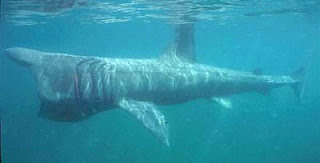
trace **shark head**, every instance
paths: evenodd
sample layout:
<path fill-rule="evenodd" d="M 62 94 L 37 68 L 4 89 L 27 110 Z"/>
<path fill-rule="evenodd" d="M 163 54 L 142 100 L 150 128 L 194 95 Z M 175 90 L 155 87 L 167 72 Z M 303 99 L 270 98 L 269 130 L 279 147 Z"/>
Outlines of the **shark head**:
<path fill-rule="evenodd" d="M 31 68 L 31 66 L 38 62 L 39 62 L 40 58 L 41 58 L 39 54 L 40 52 L 34 50 L 22 48 L 8 48 L 3 51 L 4 56 L 5 55 L 15 62 L 22 66 L 27 68 Z"/>
<path fill-rule="evenodd" d="M 39 116 L 47 119 L 61 121 L 73 121 L 82 119 L 83 117 L 79 111 L 79 106 L 76 99 L 75 79 L 76 69 L 77 65 L 85 59 L 84 57 L 62 54 L 40 52 L 35 50 L 28 49 L 22 48 L 11 48 L 4 50 L 4 55 L 5 55 L 15 62 L 31 71 L 37 82 L 37 89 L 41 103 L 40 107 Z"/>

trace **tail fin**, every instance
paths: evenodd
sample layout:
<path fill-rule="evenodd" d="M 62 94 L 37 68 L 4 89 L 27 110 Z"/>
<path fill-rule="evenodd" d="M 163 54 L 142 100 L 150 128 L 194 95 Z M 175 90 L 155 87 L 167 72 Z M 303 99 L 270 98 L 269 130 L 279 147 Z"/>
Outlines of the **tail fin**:
<path fill-rule="evenodd" d="M 295 94 L 299 101 L 299 103 L 301 99 L 304 91 L 305 83 L 305 77 L 307 70 L 307 68 L 305 67 L 301 67 L 290 75 L 291 78 L 297 81 L 296 83 L 292 85 L 292 88 Z"/>
<path fill-rule="evenodd" d="M 296 83 L 292 85 L 293 90 L 295 94 L 299 101 L 300 102 L 304 92 L 305 88 L 306 75 L 311 61 L 312 55 L 311 55 L 307 57 L 307 58 L 304 62 L 302 66 L 291 74 L 290 77 L 295 80 L 296 80 Z"/>

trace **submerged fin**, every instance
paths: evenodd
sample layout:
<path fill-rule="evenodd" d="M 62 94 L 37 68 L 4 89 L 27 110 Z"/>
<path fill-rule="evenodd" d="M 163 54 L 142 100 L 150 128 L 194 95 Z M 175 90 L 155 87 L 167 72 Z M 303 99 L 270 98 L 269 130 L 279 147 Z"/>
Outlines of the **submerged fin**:
<path fill-rule="evenodd" d="M 162 58 L 171 60 L 176 61 L 184 61 L 192 63 L 196 62 L 195 46 L 194 35 L 194 24 L 190 23 L 186 24 L 179 24 L 176 28 L 175 33 L 176 31 L 176 36 L 173 42 L 170 44 L 162 55 Z"/>
<path fill-rule="evenodd" d="M 157 139 L 169 147 L 168 130 L 165 118 L 163 114 L 157 109 L 156 105 L 152 104 L 153 103 L 147 102 L 137 101 L 129 99 L 123 99 L 119 102 L 119 106 L 123 109 L 128 112 L 133 116 L 145 127 L 155 136 L 157 137 Z"/>
<path fill-rule="evenodd" d="M 223 107 L 227 109 L 231 109 L 232 107 L 232 103 L 230 99 L 228 98 L 214 97 L 212 97 L 211 100 L 217 104 L 218 104 Z"/>

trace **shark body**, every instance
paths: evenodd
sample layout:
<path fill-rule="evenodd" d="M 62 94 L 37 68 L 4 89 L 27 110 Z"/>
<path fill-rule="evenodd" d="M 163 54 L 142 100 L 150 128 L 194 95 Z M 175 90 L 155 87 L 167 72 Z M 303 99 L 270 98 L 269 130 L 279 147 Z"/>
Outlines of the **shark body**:
<path fill-rule="evenodd" d="M 99 112 L 117 108 L 122 108 L 133 116 L 145 127 L 164 144 L 169 145 L 168 126 L 164 115 L 157 109 L 157 105 L 165 105 L 176 104 L 185 102 L 200 98 L 211 99 L 227 107 L 231 107 L 230 103 L 222 99 L 231 95 L 246 92 L 266 92 L 276 87 L 289 86 L 293 88 L 297 95 L 299 95 L 299 83 L 303 73 L 303 69 L 298 70 L 295 75 L 289 76 L 280 76 L 256 75 L 252 73 L 214 67 L 196 63 L 195 61 L 194 48 L 190 48 L 189 44 L 193 44 L 193 38 L 188 37 L 181 43 L 177 45 L 174 49 L 183 51 L 182 55 L 178 52 L 171 51 L 159 59 L 118 59 L 95 57 L 89 57 L 74 55 L 42 52 L 24 48 L 12 48 L 4 50 L 4 54 L 21 65 L 31 70 L 37 81 L 39 96 L 41 103 L 39 116 L 52 120 L 61 121 L 77 121 L 85 119 Z"/>

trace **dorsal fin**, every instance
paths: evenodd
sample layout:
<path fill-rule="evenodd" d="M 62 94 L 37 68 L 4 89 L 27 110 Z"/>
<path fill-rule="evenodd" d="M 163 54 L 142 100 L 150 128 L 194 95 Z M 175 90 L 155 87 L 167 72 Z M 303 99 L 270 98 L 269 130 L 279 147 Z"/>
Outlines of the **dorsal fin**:
<path fill-rule="evenodd" d="M 190 23 L 186 24 L 178 24 L 175 30 L 176 34 L 175 38 L 172 43 L 170 43 L 168 47 L 165 51 L 162 56 L 162 58 L 168 59 L 176 61 L 176 60 L 189 62 L 192 63 L 196 62 L 195 46 L 194 35 L 194 25 L 193 23 Z"/>

